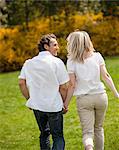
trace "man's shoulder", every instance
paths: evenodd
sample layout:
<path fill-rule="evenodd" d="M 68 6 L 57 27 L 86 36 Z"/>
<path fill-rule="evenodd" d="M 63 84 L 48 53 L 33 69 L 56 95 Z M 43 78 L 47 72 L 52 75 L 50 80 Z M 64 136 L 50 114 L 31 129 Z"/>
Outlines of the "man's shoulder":
<path fill-rule="evenodd" d="M 34 61 L 38 59 L 38 56 L 36 56 L 32 58 L 26 60 L 25 63 L 29 63 Z"/>
<path fill-rule="evenodd" d="M 63 63 L 63 60 L 62 62 L 61 58 L 54 56 L 53 55 L 54 61 L 55 61 L 59 63 Z"/>
<path fill-rule="evenodd" d="M 25 65 L 29 64 L 32 60 L 33 59 L 27 59 L 24 64 Z"/>
<path fill-rule="evenodd" d="M 37 56 L 34 57 L 26 60 L 24 64 L 26 66 L 31 64 L 37 57 Z"/>

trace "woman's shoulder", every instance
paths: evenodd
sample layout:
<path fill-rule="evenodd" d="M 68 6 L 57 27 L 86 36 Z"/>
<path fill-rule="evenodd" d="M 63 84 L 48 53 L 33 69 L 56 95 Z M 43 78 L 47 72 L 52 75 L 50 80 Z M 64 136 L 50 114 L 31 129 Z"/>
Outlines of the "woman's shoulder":
<path fill-rule="evenodd" d="M 97 58 L 95 59 L 100 59 L 98 58 L 102 57 L 101 53 L 97 51 L 93 53 L 95 54 L 93 55 Z"/>
<path fill-rule="evenodd" d="M 69 63 L 73 63 L 74 61 L 70 58 L 68 58 L 67 61 Z"/>
<path fill-rule="evenodd" d="M 98 63 L 103 64 L 104 64 L 104 59 L 101 53 L 99 52 L 95 52 L 95 59 Z"/>

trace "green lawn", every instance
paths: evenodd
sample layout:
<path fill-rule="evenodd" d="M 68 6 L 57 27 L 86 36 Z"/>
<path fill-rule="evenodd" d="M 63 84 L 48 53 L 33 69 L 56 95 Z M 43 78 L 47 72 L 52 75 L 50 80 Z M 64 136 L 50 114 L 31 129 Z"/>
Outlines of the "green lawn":
<path fill-rule="evenodd" d="M 21 94 L 19 90 L 17 77 L 19 73 L 20 72 L 15 72 L 11 73 L 8 73 L 0 74 L 0 150 L 38 150 L 39 148 L 39 133 L 38 128 L 33 115 L 32 111 L 26 108 L 25 105 L 25 101 Z M 106 115 L 106 119 L 104 124 L 105 134 L 105 150 L 119 150 L 119 100 L 116 99 L 111 92 L 107 89 L 108 94 L 109 98 L 109 105 L 108 110 Z M 64 129 L 66 144 L 66 150 L 83 150 L 82 139 L 81 128 L 78 115 L 76 109 L 75 98 L 73 98 L 70 104 L 69 111 L 65 116 L 64 114 Z M 111 58 L 106 59 L 107 68 L 116 84 L 117 89 L 119 90 L 119 57 L 115 58 Z"/>

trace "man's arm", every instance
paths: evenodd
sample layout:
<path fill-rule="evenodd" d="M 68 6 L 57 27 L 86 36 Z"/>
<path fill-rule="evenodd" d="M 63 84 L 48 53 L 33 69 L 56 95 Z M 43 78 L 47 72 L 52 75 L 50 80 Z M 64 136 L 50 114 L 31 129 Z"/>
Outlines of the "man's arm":
<path fill-rule="evenodd" d="M 30 96 L 29 97 L 29 92 L 26 84 L 26 80 L 24 79 L 19 79 L 19 85 L 21 92 L 26 99 L 28 100 Z"/>
<path fill-rule="evenodd" d="M 60 93 L 63 100 L 63 102 L 65 102 L 65 98 L 66 100 L 68 85 L 67 87 L 68 81 L 67 83 L 60 85 L 59 90 Z"/>

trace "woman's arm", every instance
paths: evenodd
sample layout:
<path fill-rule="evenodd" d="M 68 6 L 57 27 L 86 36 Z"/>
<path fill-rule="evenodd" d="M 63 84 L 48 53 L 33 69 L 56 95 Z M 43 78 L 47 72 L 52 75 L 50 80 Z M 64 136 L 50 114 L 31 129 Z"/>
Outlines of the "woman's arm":
<path fill-rule="evenodd" d="M 116 88 L 111 77 L 108 72 L 105 66 L 106 65 L 101 65 L 100 68 L 101 72 L 101 76 L 102 78 L 110 89 L 113 93 L 114 93 L 115 97 L 119 98 L 119 93 L 118 93 Z"/>
<path fill-rule="evenodd" d="M 74 73 L 70 73 L 72 74 L 69 74 L 70 80 L 68 85 L 68 89 L 66 99 L 64 103 L 64 106 L 66 110 L 68 110 L 68 106 L 71 99 L 73 95 L 75 87 L 76 82 L 76 78 Z"/>

